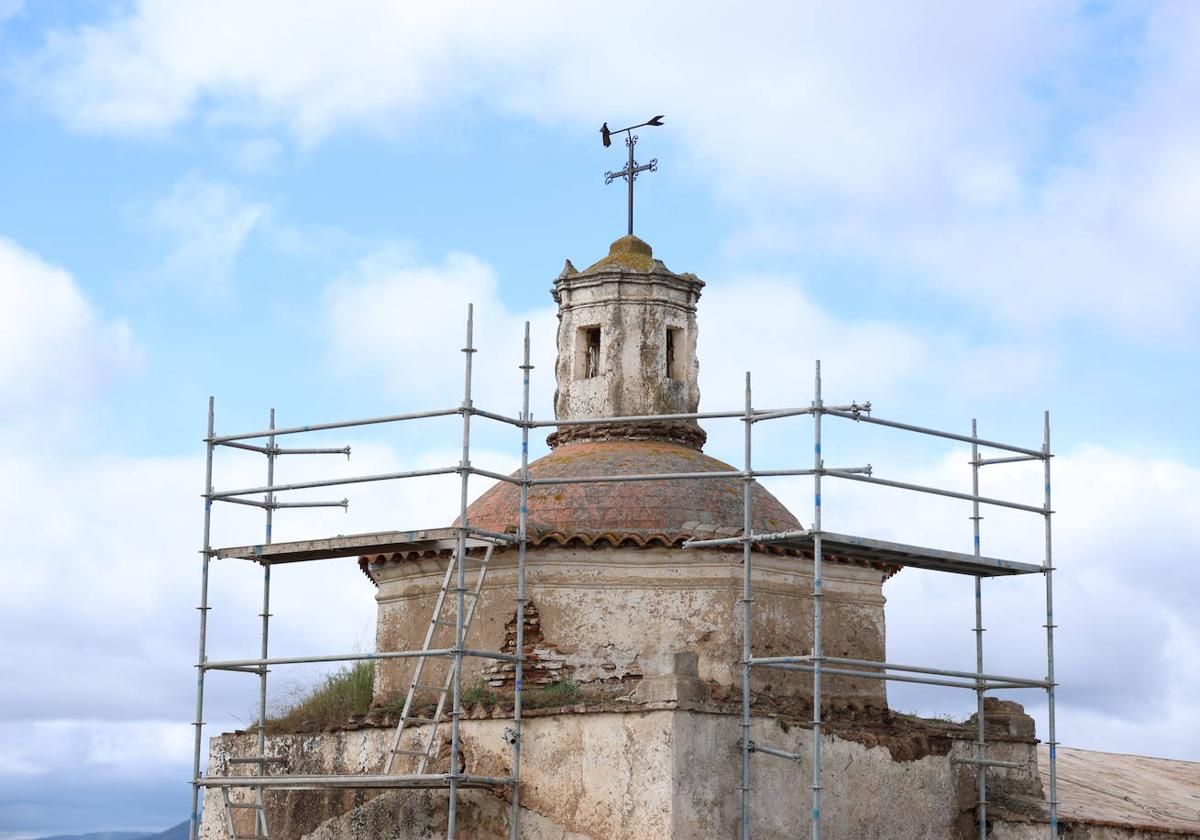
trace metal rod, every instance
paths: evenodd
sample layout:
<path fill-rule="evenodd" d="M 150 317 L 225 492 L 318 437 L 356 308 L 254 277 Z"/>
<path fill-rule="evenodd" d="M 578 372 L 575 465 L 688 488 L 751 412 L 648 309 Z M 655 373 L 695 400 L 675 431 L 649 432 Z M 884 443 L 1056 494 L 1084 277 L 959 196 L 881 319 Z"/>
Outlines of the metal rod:
<path fill-rule="evenodd" d="M 472 413 L 476 416 L 519 427 L 523 427 L 525 425 L 524 421 L 518 418 L 514 418 L 476 408 L 472 408 Z"/>
<path fill-rule="evenodd" d="M 982 576 L 976 575 L 974 579 L 976 668 L 977 674 L 977 703 L 976 750 L 978 801 L 978 818 L 979 840 L 987 840 L 987 751 L 986 736 L 983 644 L 982 593 Z M 981 551 L 980 532 L 979 474 L 980 464 L 978 444 L 973 440 L 971 445 L 972 495 L 976 497 L 972 502 L 973 552 L 978 559 Z M 977 420 L 973 418 L 971 424 L 971 438 L 977 439 Z M 1013 456 L 1017 458 L 1028 458 L 1032 456 Z"/>
<path fill-rule="evenodd" d="M 517 535 L 481 529 L 473 527 L 469 529 L 471 536 L 484 538 L 499 542 L 510 543 L 516 543 L 520 539 Z"/>
<path fill-rule="evenodd" d="M 750 773 L 752 688 L 751 684 L 752 630 L 752 546 L 748 538 L 753 532 L 752 505 L 753 488 L 752 461 L 752 396 L 750 371 L 745 373 L 744 436 L 743 497 L 743 526 L 742 637 L 742 733 L 741 840 L 750 840 L 751 777 Z"/>
<path fill-rule="evenodd" d="M 752 422 L 757 422 L 796 416 L 804 416 L 812 413 L 812 408 L 810 406 L 755 412 Z"/>
<path fill-rule="evenodd" d="M 270 450 L 266 447 L 236 442 L 226 442 L 219 445 L 242 450 L 250 451 L 262 454 L 267 454 Z"/>
<path fill-rule="evenodd" d="M 441 774 L 345 774 L 278 776 L 221 776 L 202 779 L 199 783 L 202 787 L 233 788 L 260 786 L 287 789 L 301 789 L 330 787 L 353 788 L 357 787 L 370 788 L 442 787 L 459 785 L 467 787 L 498 786 L 513 784 L 512 777 L 479 776 L 466 774 L 457 775 L 445 773 Z"/>
<path fill-rule="evenodd" d="M 279 665 L 344 662 L 364 660 L 375 660 L 424 657 L 452 657 L 455 651 L 453 647 L 427 650 L 388 651 L 384 652 L 282 657 L 274 657 L 262 659 L 211 661 L 204 666 L 206 670 L 230 670 Z M 462 649 L 463 656 L 510 662 L 514 662 L 517 657 L 513 655 L 490 651 Z"/>
<path fill-rule="evenodd" d="M 199 635 L 197 669 L 196 709 L 194 727 L 193 779 L 189 827 L 189 840 L 197 840 L 199 830 L 200 786 L 197 781 L 201 776 L 201 766 L 204 695 L 209 578 L 209 568 L 211 560 L 211 501 L 214 446 L 213 442 L 214 422 L 214 398 L 210 396 L 208 402 L 206 446 L 205 489 L 205 499 L 203 519 L 201 592 L 199 610 Z"/>
<path fill-rule="evenodd" d="M 564 477 L 558 478 L 531 479 L 529 483 L 533 486 L 572 484 L 644 481 L 737 478 L 742 478 L 744 473 L 740 471 L 713 471 L 707 472 L 672 473 L 650 474 Z"/>
<path fill-rule="evenodd" d="M 1023 768 L 1027 766 L 1019 762 L 980 759 L 976 758 L 952 758 L 950 763 L 978 765 L 982 773 L 989 767 L 997 767 L 1017 769 Z M 981 799 L 980 805 L 986 807 L 986 802 Z"/>
<path fill-rule="evenodd" d="M 224 445 L 231 441 L 286 435 L 343 428 L 382 424 L 417 419 L 433 418 L 458 414 L 462 408 L 453 408 L 369 418 L 323 423 L 229 435 L 225 435 L 212 439 L 213 444 Z"/>
<path fill-rule="evenodd" d="M 911 674 L 894 674 L 876 671 L 870 671 L 822 666 L 820 670 L 822 675 L 853 677 L 886 681 L 894 681 L 943 686 L 966 689 L 972 691 L 976 690 L 976 680 L 955 681 L 950 679 L 942 679 Z M 756 663 L 756 667 L 765 667 L 778 670 L 793 671 L 815 674 L 817 669 L 815 665 L 785 663 L 760 665 Z M 1043 688 L 1045 686 L 1035 686 L 1021 683 L 999 682 L 989 682 L 986 687 L 990 690 L 1004 689 L 1009 690 Z"/>
<path fill-rule="evenodd" d="M 1043 460 L 1040 456 L 1035 456 L 1021 455 L 1009 457 L 989 458 L 978 458 L 976 453 L 972 458 L 972 463 L 982 466 L 990 465 Z M 973 452 L 977 453 L 977 446 L 973 443 Z"/>
<path fill-rule="evenodd" d="M 342 500 L 332 501 L 284 502 L 273 502 L 270 508 L 277 509 L 319 508 L 340 507 L 344 509 L 348 508 L 348 499 L 344 498 Z M 232 499 L 223 499 L 220 501 L 232 501 Z"/>
<path fill-rule="evenodd" d="M 462 679 L 466 577 L 466 543 L 469 525 L 468 516 L 469 484 L 471 472 L 470 453 L 470 423 L 472 415 L 472 358 L 475 351 L 473 344 L 473 304 L 468 304 L 464 356 L 464 388 L 462 406 L 462 453 L 460 465 L 460 510 L 457 549 L 458 562 L 456 572 L 455 605 L 455 647 L 453 661 L 451 728 L 450 780 L 447 840 L 456 840 L 458 776 L 462 771 L 459 754 L 461 745 L 460 719 L 462 712 Z"/>
<path fill-rule="evenodd" d="M 530 410 L 530 372 L 533 368 L 530 359 L 530 323 L 526 320 L 523 347 L 521 428 L 522 432 L 518 522 L 518 558 L 516 612 L 517 618 L 515 648 L 513 729 L 511 753 L 513 783 L 511 793 L 510 840 L 520 840 L 520 769 L 522 738 L 524 637 L 526 603 L 526 562 L 529 476 L 528 465 L 528 454 Z"/>
<path fill-rule="evenodd" d="M 261 658 L 265 660 L 269 655 L 269 632 L 271 564 L 263 563 L 263 601 L 261 617 Z M 265 729 L 266 725 L 268 692 L 268 668 L 264 667 L 260 669 L 260 686 L 258 740 L 258 755 L 266 755 Z M 271 544 L 273 533 L 274 494 L 269 492 L 266 497 L 264 544 Z M 275 479 L 275 460 L 278 453 L 273 435 L 268 438 L 267 454 L 267 486 L 273 486 Z M 265 812 L 259 811 L 255 823 L 255 837 L 267 835 Z M 269 412 L 269 428 L 274 428 L 276 424 L 274 407 Z M 257 796 L 261 797 L 262 790 L 260 786 L 257 790 Z"/>
<path fill-rule="evenodd" d="M 338 454 L 349 456 L 351 452 L 351 447 L 347 446 L 336 448 L 283 448 L 273 445 L 267 447 L 233 441 L 222 441 L 217 445 L 268 455 L 289 455 Z"/>
<path fill-rule="evenodd" d="M 798 655 L 794 656 L 753 657 L 750 661 L 753 666 L 764 666 L 768 667 L 780 664 L 805 663 L 811 663 L 814 658 L 812 655 Z"/>
<path fill-rule="evenodd" d="M 1045 688 L 1045 681 L 1026 678 L 969 671 L 964 671 L 935 668 L 839 657 L 823 657 L 824 662 L 842 665 L 850 665 L 927 674 L 958 677 L 969 679 L 979 677 L 984 679 L 1041 688 Z"/>
<path fill-rule="evenodd" d="M 802 538 L 810 533 L 805 530 L 792 530 L 794 531 L 777 532 L 761 534 L 750 534 L 748 539 L 743 536 L 739 537 L 719 538 L 700 540 L 689 540 L 682 543 L 682 548 L 699 548 L 742 544 L 746 542 L 755 543 L 771 542 L 791 539 Z"/>
<path fill-rule="evenodd" d="M 1041 506 L 1035 506 L 1004 500 L 980 496 L 921 485 L 855 474 L 832 469 L 824 469 L 824 474 L 829 476 L 862 482 L 903 489 L 971 501 L 977 500 L 981 503 L 1041 514 L 1045 511 Z"/>
<path fill-rule="evenodd" d="M 783 470 L 755 470 L 753 474 L 757 477 L 809 476 L 814 474 L 814 469 L 785 469 Z M 862 467 L 837 468 L 838 473 L 846 473 L 872 475 L 873 467 L 869 464 Z"/>
<path fill-rule="evenodd" d="M 223 500 L 237 496 L 268 493 L 274 493 L 313 488 L 385 481 L 399 479 L 423 477 L 460 472 L 460 467 L 445 467 L 390 473 L 348 477 L 344 478 L 293 483 L 283 485 L 267 486 L 215 492 L 211 495 L 214 500 Z"/>
<path fill-rule="evenodd" d="M 283 448 L 275 446 L 274 449 L 274 454 L 279 455 L 314 455 L 337 454 L 349 457 L 351 453 L 351 446 L 337 447 L 297 448 Z"/>
<path fill-rule="evenodd" d="M 757 752 L 799 762 L 803 760 L 803 756 L 799 753 L 780 750 L 773 748 L 756 744 L 755 742 L 751 742 L 748 749 L 752 752 Z"/>
<path fill-rule="evenodd" d="M 823 581 L 822 576 L 822 524 L 821 487 L 824 464 L 821 446 L 821 432 L 823 405 L 822 400 L 821 365 L 819 359 L 815 366 L 813 410 L 814 463 L 813 485 L 814 489 L 813 540 L 813 635 L 812 653 L 814 660 L 811 670 L 813 678 L 812 761 L 812 809 L 811 816 L 813 840 L 820 840 L 821 831 L 820 814 L 821 775 L 822 695 L 822 670 L 821 659 L 823 655 L 822 620 Z"/>
<path fill-rule="evenodd" d="M 236 504 L 246 506 L 250 506 L 262 509 L 267 509 L 267 503 L 258 500 L 235 498 L 214 498 L 213 501 Z"/>
<path fill-rule="evenodd" d="M 520 480 L 511 476 L 483 469 L 472 467 L 471 472 L 482 477 L 490 478 L 498 481 L 515 485 L 520 485 Z"/>
<path fill-rule="evenodd" d="M 1039 459 L 1045 457 L 1039 450 L 1026 448 L 1014 445 L 954 433 L 880 418 L 843 411 L 831 407 L 823 409 L 823 413 L 856 421 L 898 429 L 968 443 L 974 443 L 980 446 L 1024 454 Z"/>
<path fill-rule="evenodd" d="M 628 217 L 627 234 L 633 237 L 634 199 L 634 181 L 636 177 L 634 151 L 637 140 L 631 132 L 627 132 L 626 143 L 628 151 L 627 179 L 628 193 L 627 211 Z"/>
<path fill-rule="evenodd" d="M 1043 417 L 1044 501 L 1045 578 L 1047 667 L 1048 730 L 1049 776 L 1050 837 L 1058 838 L 1057 789 L 1057 748 L 1055 710 L 1055 685 L 1053 583 L 1052 524 L 1050 450 L 1050 411 L 1045 411 Z"/>

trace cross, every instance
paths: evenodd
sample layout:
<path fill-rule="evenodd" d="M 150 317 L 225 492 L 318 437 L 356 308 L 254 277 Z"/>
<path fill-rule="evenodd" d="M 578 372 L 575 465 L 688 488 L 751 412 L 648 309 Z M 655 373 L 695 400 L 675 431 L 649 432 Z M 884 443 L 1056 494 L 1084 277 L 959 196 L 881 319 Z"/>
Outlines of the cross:
<path fill-rule="evenodd" d="M 619 178 L 624 178 L 628 185 L 628 235 L 633 236 L 634 182 L 639 173 L 657 171 L 657 159 L 651 159 L 649 163 L 640 165 L 635 161 L 634 153 L 638 137 L 632 134 L 632 130 L 646 126 L 659 126 L 663 124 L 663 115 L 658 115 L 643 123 L 613 131 L 609 129 L 606 122 L 600 128 L 603 144 L 607 149 L 611 144 L 611 135 L 625 133 L 625 141 L 628 151 L 628 158 L 625 167 L 618 172 L 606 171 L 605 176 L 605 185 L 609 184 Z"/>

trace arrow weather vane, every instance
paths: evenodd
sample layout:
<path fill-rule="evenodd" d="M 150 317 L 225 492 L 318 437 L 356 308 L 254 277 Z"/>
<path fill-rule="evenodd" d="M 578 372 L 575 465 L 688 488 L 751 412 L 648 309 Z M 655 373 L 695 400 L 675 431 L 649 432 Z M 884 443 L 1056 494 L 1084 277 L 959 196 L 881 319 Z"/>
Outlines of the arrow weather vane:
<path fill-rule="evenodd" d="M 663 122 L 663 115 L 657 115 L 645 122 L 616 130 L 610 130 L 605 121 L 600 130 L 604 147 L 611 147 L 611 135 L 625 133 L 625 141 L 628 151 L 627 165 L 621 170 L 616 172 L 609 171 L 605 172 L 605 185 L 609 184 L 619 178 L 625 178 L 628 184 L 628 235 L 633 236 L 634 182 L 639 172 L 647 171 L 652 172 L 657 171 L 657 159 L 651 159 L 648 164 L 638 165 L 634 157 L 634 152 L 638 137 L 632 134 L 632 130 L 646 126 L 661 126 Z"/>

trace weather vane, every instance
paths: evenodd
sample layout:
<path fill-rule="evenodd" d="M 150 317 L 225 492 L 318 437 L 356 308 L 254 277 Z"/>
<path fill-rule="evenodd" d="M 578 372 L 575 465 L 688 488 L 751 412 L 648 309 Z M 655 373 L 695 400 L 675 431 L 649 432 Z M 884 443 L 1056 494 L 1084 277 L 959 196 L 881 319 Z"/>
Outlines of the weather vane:
<path fill-rule="evenodd" d="M 628 185 L 628 235 L 633 236 L 634 182 L 639 172 L 647 171 L 652 172 L 657 171 L 657 159 L 652 159 L 646 164 L 638 165 L 634 156 L 634 152 L 638 137 L 632 134 L 632 130 L 646 126 L 661 126 L 663 122 L 663 115 L 657 115 L 645 122 L 613 131 L 609 129 L 605 121 L 600 130 L 604 147 L 611 147 L 611 135 L 625 133 L 625 141 L 628 151 L 628 158 L 625 168 L 617 172 L 607 171 L 605 175 L 605 185 L 609 184 L 619 178 L 625 178 Z"/>

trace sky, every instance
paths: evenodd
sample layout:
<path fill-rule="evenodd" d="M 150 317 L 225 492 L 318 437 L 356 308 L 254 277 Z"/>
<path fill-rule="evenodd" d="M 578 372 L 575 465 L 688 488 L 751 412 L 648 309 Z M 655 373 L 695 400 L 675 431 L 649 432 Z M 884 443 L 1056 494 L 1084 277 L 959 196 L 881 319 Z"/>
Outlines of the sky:
<path fill-rule="evenodd" d="M 1043 409 L 1053 420 L 1059 741 L 1071 746 L 1200 760 L 1200 584 L 1189 568 L 1200 550 L 1200 388 L 1200 236 L 1200 5 L 1182 2 L 836 3 L 644 3 L 631 19 L 598 4 L 120 2 L 0 1 L 0 522 L 8 540 L 0 578 L 0 839 L 99 829 L 162 829 L 188 814 L 207 397 L 215 395 L 217 433 L 262 429 L 272 407 L 283 426 L 450 406 L 459 401 L 465 306 L 476 306 L 476 404 L 513 415 L 518 410 L 521 327 L 532 324 L 534 417 L 551 417 L 554 316 L 548 290 L 566 258 L 587 266 L 624 232 L 624 189 L 602 177 L 623 164 L 623 148 L 603 149 L 596 130 L 665 115 L 665 126 L 640 130 L 639 158 L 659 161 L 638 183 L 637 232 L 672 269 L 700 275 L 700 378 L 704 409 L 740 408 L 743 372 L 752 371 L 756 406 L 806 405 L 812 398 L 813 360 L 822 359 L 827 402 L 871 401 L 878 416 L 941 427 L 1040 447 Z M 275 575 L 273 650 L 279 654 L 370 650 L 374 632 L 373 587 L 351 562 L 333 561 Z M 959 668 L 974 666 L 972 579 L 906 570 L 887 584 L 889 660 Z M 826 528 L 969 551 L 969 504 L 826 482 Z M 309 445 L 352 446 L 352 455 L 282 459 L 279 481 L 448 465 L 458 460 L 454 421 L 316 435 Z M 349 511 L 279 512 L 276 539 L 446 524 L 457 505 L 454 479 L 348 488 Z M 874 465 L 876 476 L 970 489 L 964 446 L 827 421 L 826 463 Z M 1041 579 L 985 583 L 988 670 L 1041 677 L 1045 670 Z M 215 658 L 256 655 L 260 581 L 254 567 L 214 565 L 209 653 Z M 985 509 L 984 552 L 1041 563 L 1041 520 Z M 206 736 L 252 721 L 257 687 L 245 675 L 217 674 L 209 681 Z M 792 420 L 757 430 L 756 457 L 778 468 L 808 465 L 810 426 Z M 971 694 L 889 686 L 892 706 L 928 714 L 969 714 Z M 1041 475 L 1020 465 L 985 469 L 982 492 L 1040 504 Z M 479 428 L 473 460 L 498 471 L 516 467 L 520 444 L 509 429 Z M 257 511 L 220 508 L 214 520 L 214 545 L 254 543 L 263 531 Z M 221 452 L 217 487 L 263 484 L 261 457 Z M 283 703 L 321 673 L 299 668 L 276 672 L 272 703 Z M 768 485 L 807 522 L 811 488 L 797 479 Z M 707 452 L 736 462 L 740 430 L 712 423 Z M 1044 701 L 1021 698 L 1045 733 Z M 295 497 L 340 500 L 343 490 Z"/>

